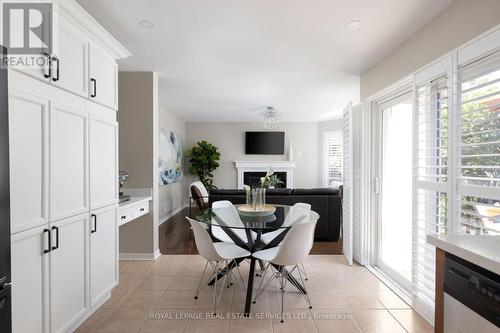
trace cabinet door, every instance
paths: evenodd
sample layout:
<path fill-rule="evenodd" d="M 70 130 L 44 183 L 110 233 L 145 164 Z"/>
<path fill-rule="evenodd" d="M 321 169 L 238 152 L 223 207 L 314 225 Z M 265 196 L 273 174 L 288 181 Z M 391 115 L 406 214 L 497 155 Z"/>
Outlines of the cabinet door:
<path fill-rule="evenodd" d="M 116 283 L 117 279 L 117 240 L 116 207 L 92 212 L 89 225 L 90 241 L 90 306 L 92 307 L 104 297 Z"/>
<path fill-rule="evenodd" d="M 117 107 L 117 66 L 115 59 L 109 55 L 101 48 L 95 44 L 91 44 L 90 49 L 90 71 L 89 94 L 91 100 L 102 104 L 111 108 L 116 109 Z"/>
<path fill-rule="evenodd" d="M 88 213 L 86 214 L 64 220 L 51 224 L 52 240 L 52 249 L 50 253 L 50 325 L 52 333 L 61 332 L 66 332 L 83 314 L 88 309 L 87 294 L 87 275 L 88 269 L 86 259 L 86 251 L 88 239 Z"/>
<path fill-rule="evenodd" d="M 117 203 L 118 199 L 118 185 L 117 181 L 118 167 L 118 123 L 114 120 L 116 116 L 114 111 L 108 109 L 89 102 L 91 108 L 90 117 L 90 194 L 90 206 L 92 210 Z M 111 117 L 103 115 L 111 113 Z"/>
<path fill-rule="evenodd" d="M 87 153 L 88 139 L 88 117 L 85 111 L 72 106 L 51 102 L 50 120 L 50 220 L 53 221 L 83 213 L 88 210 L 88 169 L 87 165 L 88 157 Z"/>
<path fill-rule="evenodd" d="M 56 29 L 55 39 L 52 61 L 52 73 L 50 81 L 54 84 L 86 98 L 88 97 L 88 39 L 83 33 L 66 19 L 63 15 L 59 15 L 55 29 Z"/>
<path fill-rule="evenodd" d="M 48 290 L 48 254 L 44 254 L 44 249 L 48 249 L 49 245 L 48 240 L 48 230 L 44 233 L 44 227 L 39 227 L 12 235 L 11 241 L 12 277 L 12 332 L 35 333 L 44 333 L 48 332 L 48 319 L 47 317 L 49 305 Z"/>
<path fill-rule="evenodd" d="M 48 100 L 10 88 L 9 93 L 9 120 L 10 176 L 11 226 L 11 232 L 15 233 L 48 223 L 48 119 L 49 105 Z"/>

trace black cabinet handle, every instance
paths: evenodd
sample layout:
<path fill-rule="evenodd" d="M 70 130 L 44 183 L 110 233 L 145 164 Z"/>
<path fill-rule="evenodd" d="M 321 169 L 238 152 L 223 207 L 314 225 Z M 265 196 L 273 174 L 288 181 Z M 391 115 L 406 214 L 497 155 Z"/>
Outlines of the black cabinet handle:
<path fill-rule="evenodd" d="M 48 74 L 45 73 L 43 74 L 45 78 L 50 78 L 52 74 L 51 66 L 52 64 L 52 58 L 48 53 L 44 53 L 44 56 L 47 57 L 48 61 Z"/>
<path fill-rule="evenodd" d="M 60 61 L 56 56 L 52 56 L 52 60 L 56 62 L 57 63 L 56 72 L 56 77 L 52 79 L 54 80 L 52 81 L 58 81 L 60 77 L 60 69 L 59 71 L 60 65 Z"/>
<path fill-rule="evenodd" d="M 121 216 L 121 220 L 125 220 L 126 218 L 126 216 Z"/>
<path fill-rule="evenodd" d="M 93 93 L 91 95 L 92 98 L 95 98 L 97 96 L 96 89 L 97 84 L 96 79 L 92 78 L 90 79 L 93 84 Z"/>
<path fill-rule="evenodd" d="M 43 233 L 47 233 L 48 235 L 48 248 L 43 250 L 44 255 L 45 254 L 50 252 L 51 250 L 51 234 L 50 230 L 45 228 L 44 230 L 43 228 Z"/>
<path fill-rule="evenodd" d="M 55 250 L 59 248 L 59 228 L 54 226 L 53 225 L 51 229 L 56 231 L 56 245 L 51 247 L 51 250 Z"/>
<path fill-rule="evenodd" d="M 146 208 L 140 208 L 140 212 L 143 212 L 145 209 Z"/>
<path fill-rule="evenodd" d="M 91 227 L 91 233 L 95 233 L 97 230 L 97 216 L 96 214 L 92 214 L 91 217 L 94 223 L 94 228 L 92 229 Z"/>

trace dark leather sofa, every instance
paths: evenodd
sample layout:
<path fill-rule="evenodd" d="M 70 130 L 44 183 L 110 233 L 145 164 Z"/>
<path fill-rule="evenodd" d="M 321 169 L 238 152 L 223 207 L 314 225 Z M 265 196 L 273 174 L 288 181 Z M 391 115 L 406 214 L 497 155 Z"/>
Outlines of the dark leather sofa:
<path fill-rule="evenodd" d="M 342 219 L 342 188 L 338 189 L 325 188 L 301 189 L 296 189 L 271 189 L 266 191 L 266 203 L 290 205 L 300 202 L 311 204 L 311 209 L 320 215 L 315 233 L 315 240 L 322 241 L 339 241 Z M 221 189 L 215 189 L 210 191 L 209 200 L 210 204 L 215 201 L 223 200 L 227 200 L 235 204 L 244 204 L 246 200 L 245 190 Z"/>

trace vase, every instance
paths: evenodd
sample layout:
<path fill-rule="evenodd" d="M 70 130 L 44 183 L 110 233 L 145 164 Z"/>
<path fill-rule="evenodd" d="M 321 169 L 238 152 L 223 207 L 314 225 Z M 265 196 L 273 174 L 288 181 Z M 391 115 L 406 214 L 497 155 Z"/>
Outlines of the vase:
<path fill-rule="evenodd" d="M 263 209 L 263 205 L 265 205 L 265 189 L 263 188 L 255 188 L 257 189 L 252 189 L 252 199 L 251 197 L 252 209 L 254 211 L 260 211 Z"/>

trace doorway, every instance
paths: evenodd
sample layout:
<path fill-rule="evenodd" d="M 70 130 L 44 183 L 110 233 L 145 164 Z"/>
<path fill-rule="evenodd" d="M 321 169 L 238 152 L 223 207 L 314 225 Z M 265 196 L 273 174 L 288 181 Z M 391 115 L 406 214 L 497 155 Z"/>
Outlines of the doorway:
<path fill-rule="evenodd" d="M 407 290 L 411 290 L 412 270 L 412 204 L 413 170 L 412 150 L 413 108 L 412 94 L 408 92 L 379 105 L 379 130 L 380 136 L 379 181 L 380 187 L 378 223 L 378 251 L 377 266 L 383 273 Z"/>

